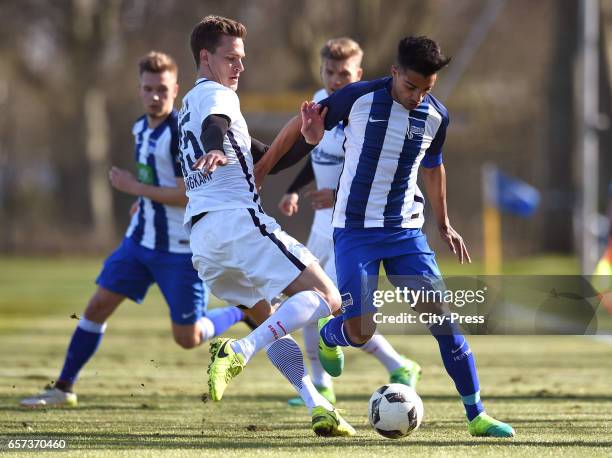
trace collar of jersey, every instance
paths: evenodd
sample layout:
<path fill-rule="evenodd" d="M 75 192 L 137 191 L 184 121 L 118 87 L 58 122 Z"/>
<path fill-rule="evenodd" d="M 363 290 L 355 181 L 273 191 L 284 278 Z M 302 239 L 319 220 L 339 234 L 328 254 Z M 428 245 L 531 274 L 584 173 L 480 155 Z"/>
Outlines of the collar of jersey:
<path fill-rule="evenodd" d="M 195 83 L 194 86 L 196 86 L 204 82 L 209 81 L 213 81 L 208 79 L 209 78 L 201 77 L 203 78 L 198 78 Z"/>

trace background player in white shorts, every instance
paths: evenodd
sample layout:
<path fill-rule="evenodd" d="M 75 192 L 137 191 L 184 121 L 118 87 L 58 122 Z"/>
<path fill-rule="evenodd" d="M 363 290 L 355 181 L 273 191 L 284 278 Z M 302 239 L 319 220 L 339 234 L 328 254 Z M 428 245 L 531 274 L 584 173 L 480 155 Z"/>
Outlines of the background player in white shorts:
<path fill-rule="evenodd" d="M 321 265 L 330 278 L 336 281 L 336 274 L 333 243 L 332 210 L 335 198 L 335 191 L 344 163 L 344 126 L 340 123 L 334 129 L 326 131 L 320 143 L 312 149 L 309 160 L 296 177 L 279 203 L 280 210 L 287 216 L 291 216 L 298 212 L 299 190 L 315 179 L 317 190 L 306 194 L 311 200 L 315 212 L 307 247 L 319 260 Z M 343 37 L 328 40 L 320 51 L 321 59 L 321 77 L 324 87 L 314 94 L 313 101 L 318 102 L 350 83 L 360 81 L 363 73 L 361 66 L 363 52 L 359 44 L 350 38 Z M 422 368 L 416 363 L 399 355 L 386 338 L 376 333 L 361 349 L 378 359 L 390 373 L 390 383 L 401 383 L 415 388 Z M 311 365 L 311 376 L 317 390 L 331 402 L 336 402 L 331 379 L 320 363 L 317 350 L 319 338 L 317 326 L 310 324 L 303 329 L 306 353 Z M 288 400 L 291 406 L 304 405 L 300 397 Z M 275 154 L 274 149 L 268 154 Z"/>
<path fill-rule="evenodd" d="M 221 399 L 229 381 L 240 373 L 248 361 L 257 351 L 266 348 L 277 366 L 296 388 L 311 411 L 313 431 L 320 435 L 354 435 L 354 429 L 344 421 L 330 403 L 317 392 L 305 371 L 302 353 L 288 333 L 340 309 L 340 296 L 336 287 L 319 266 L 314 257 L 304 246 L 282 231 L 274 219 L 264 213 L 255 186 L 253 172 L 252 142 L 235 93 L 243 67 L 245 27 L 234 20 L 209 15 L 197 24 L 191 34 L 191 47 L 197 68 L 197 79 L 195 85 L 184 98 L 179 120 L 182 164 L 189 201 L 185 216 L 185 225 L 189 231 L 194 265 L 215 296 L 246 306 L 245 313 L 262 325 L 241 340 L 220 339 L 211 346 L 212 359 L 209 369 L 209 389 L 211 398 L 216 401 Z M 282 292 L 290 296 L 273 315 L 270 301 Z"/>

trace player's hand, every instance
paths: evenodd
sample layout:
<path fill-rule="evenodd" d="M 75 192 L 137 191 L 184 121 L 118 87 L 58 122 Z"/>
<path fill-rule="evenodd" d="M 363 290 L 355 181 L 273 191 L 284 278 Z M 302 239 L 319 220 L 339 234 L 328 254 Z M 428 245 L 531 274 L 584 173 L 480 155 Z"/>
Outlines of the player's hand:
<path fill-rule="evenodd" d="M 312 208 L 315 210 L 331 208 L 333 207 L 335 198 L 335 189 L 325 188 L 320 190 L 314 191 L 310 191 L 305 195 L 311 199 Z"/>
<path fill-rule="evenodd" d="M 228 163 L 228 159 L 222 151 L 218 150 L 211 150 L 206 154 L 198 159 L 193 165 L 192 169 L 201 171 L 205 175 L 212 173 L 219 166 L 224 166 Z"/>
<path fill-rule="evenodd" d="M 321 106 L 312 101 L 310 102 L 303 102 L 301 108 L 301 115 L 302 121 L 301 132 L 307 143 L 314 145 L 318 144 L 322 138 L 324 133 L 324 121 L 328 110 L 327 106 L 321 110 Z"/>
<path fill-rule="evenodd" d="M 281 199 L 278 206 L 282 213 L 287 216 L 291 216 L 297 213 L 299 209 L 298 203 L 299 199 L 299 195 L 296 193 L 286 193 Z"/>
<path fill-rule="evenodd" d="M 139 200 L 137 200 L 131 205 L 129 213 L 131 217 L 132 216 L 138 211 L 139 204 Z"/>
<path fill-rule="evenodd" d="M 140 184 L 133 174 L 126 170 L 113 166 L 109 172 L 109 179 L 113 187 L 118 190 L 130 194 L 135 195 L 139 195 L 138 188 Z"/>
<path fill-rule="evenodd" d="M 462 264 L 465 262 L 471 263 L 471 259 L 466 246 L 460 234 L 455 231 L 450 225 L 451 224 L 447 224 L 439 227 L 440 234 L 442 238 L 448 245 L 451 251 L 457 256 L 460 263 Z"/>

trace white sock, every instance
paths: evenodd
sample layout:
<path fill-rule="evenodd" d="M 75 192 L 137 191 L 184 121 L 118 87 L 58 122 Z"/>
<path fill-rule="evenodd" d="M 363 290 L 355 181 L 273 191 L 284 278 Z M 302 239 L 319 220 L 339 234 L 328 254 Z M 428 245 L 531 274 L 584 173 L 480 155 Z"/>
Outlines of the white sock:
<path fill-rule="evenodd" d="M 97 323 L 89 320 L 84 317 L 81 317 L 77 325 L 80 328 L 91 333 L 104 334 L 107 327 L 107 322 L 101 323 Z"/>
<path fill-rule="evenodd" d="M 201 335 L 201 344 L 211 339 L 215 336 L 215 327 L 213 322 L 207 317 L 203 316 L 198 321 L 200 331 Z"/>
<path fill-rule="evenodd" d="M 290 297 L 265 321 L 247 336 L 232 343 L 231 346 L 233 350 L 244 355 L 246 362 L 256 353 L 271 343 L 294 331 L 303 327 L 308 323 L 313 322 L 330 314 L 330 308 L 326 301 L 318 294 L 313 291 L 302 291 Z"/>
<path fill-rule="evenodd" d="M 316 406 L 322 406 L 328 410 L 333 410 L 333 406 L 317 391 L 306 371 L 302 353 L 296 341 L 290 335 L 286 335 L 267 346 L 267 354 L 270 360 L 281 373 L 292 385 L 304 401 L 307 408 L 311 411 Z"/>
<path fill-rule="evenodd" d="M 315 385 L 330 388 L 332 387 L 332 381 L 331 377 L 323 368 L 320 362 L 318 355 L 319 331 L 316 323 L 308 323 L 303 329 L 304 344 L 307 357 L 310 363 L 312 381 Z"/>
<path fill-rule="evenodd" d="M 399 355 L 385 337 L 379 334 L 374 334 L 370 340 L 360 348 L 364 351 L 370 354 L 380 361 L 389 373 L 404 365 L 404 360 L 400 354 Z"/>

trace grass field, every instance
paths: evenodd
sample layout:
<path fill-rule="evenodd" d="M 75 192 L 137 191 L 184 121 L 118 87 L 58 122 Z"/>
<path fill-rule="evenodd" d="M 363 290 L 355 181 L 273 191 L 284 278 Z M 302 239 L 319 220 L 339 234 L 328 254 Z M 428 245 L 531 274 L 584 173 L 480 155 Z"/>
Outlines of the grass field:
<path fill-rule="evenodd" d="M 294 392 L 263 355 L 258 355 L 229 389 L 222 403 L 202 402 L 208 353 L 204 347 L 186 352 L 173 343 L 165 304 L 155 287 L 141 306 L 126 302 L 112 318 L 100 350 L 83 372 L 76 389 L 80 397 L 79 407 L 72 410 L 29 411 L 18 408 L 18 398 L 35 393 L 57 376 L 70 335 L 76 323 L 71 314 L 80 315 L 92 290 L 100 259 L 0 259 L 0 454 L 5 452 L 8 438 L 56 438 L 68 441 L 68 452 L 79 456 L 166 455 L 230 456 L 245 455 L 274 456 L 349 456 L 400 455 L 446 456 L 450 455 L 541 456 L 609 456 L 612 452 L 612 344 L 583 337 L 471 337 L 471 345 L 477 357 L 483 394 L 488 412 L 514 425 L 518 436 L 511 440 L 475 439 L 468 435 L 455 391 L 442 366 L 434 340 L 430 336 L 390 337 L 392 344 L 421 363 L 425 371 L 419 389 L 425 405 L 425 420 L 420 430 L 410 437 L 396 442 L 378 436 L 367 424 L 367 402 L 372 391 L 387 380 L 383 368 L 370 357 L 355 351 L 347 351 L 346 373 L 335 383 L 340 407 L 359 433 L 355 439 L 324 439 L 312 435 L 306 410 L 287 407 L 286 400 Z M 563 258 L 542 258 L 508 265 L 508 273 L 574 273 L 575 261 Z M 248 328 L 238 325 L 232 335 L 243 335 Z M 452 273 L 451 266 L 443 266 L 446 272 Z"/>

